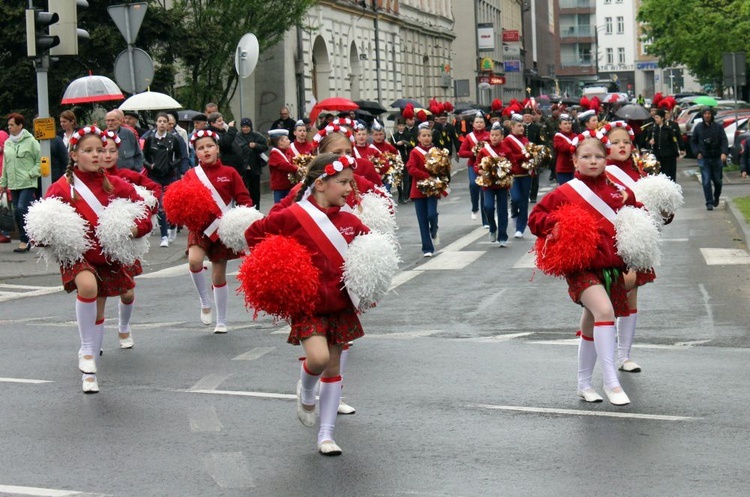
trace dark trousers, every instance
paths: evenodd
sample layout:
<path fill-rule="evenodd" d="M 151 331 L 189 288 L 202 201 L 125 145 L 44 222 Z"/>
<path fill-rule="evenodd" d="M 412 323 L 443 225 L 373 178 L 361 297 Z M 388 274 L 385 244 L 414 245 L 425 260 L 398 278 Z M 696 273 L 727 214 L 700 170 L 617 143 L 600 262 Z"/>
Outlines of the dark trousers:
<path fill-rule="evenodd" d="M 676 182 L 677 157 L 657 157 L 660 163 L 660 171 L 667 176 L 673 181 Z"/>
<path fill-rule="evenodd" d="M 261 191 L 260 187 L 261 183 L 261 176 L 253 173 L 249 170 L 245 170 L 243 175 L 243 179 L 246 187 L 248 190 L 253 203 L 253 206 L 257 209 L 259 209 L 261 195 Z"/>
<path fill-rule="evenodd" d="M 273 190 L 274 202 L 274 203 L 278 203 L 289 194 L 290 190 L 288 189 L 286 190 Z"/>
<path fill-rule="evenodd" d="M 531 202 L 536 202 L 539 188 L 539 176 L 538 172 L 531 177 L 531 183 L 529 197 Z"/>
<path fill-rule="evenodd" d="M 722 190 L 723 178 L 723 165 L 720 158 L 705 158 L 697 160 L 701 173 L 702 183 L 706 205 L 713 204 L 718 204 L 720 195 Z M 712 182 L 714 189 L 712 195 Z"/>
<path fill-rule="evenodd" d="M 36 197 L 36 188 L 27 188 L 25 189 L 18 189 L 10 190 L 11 196 L 11 202 L 14 214 L 16 224 L 18 228 L 21 242 L 25 244 L 29 242 L 29 241 L 25 228 L 25 221 L 24 216 L 28 211 L 29 207 Z"/>
<path fill-rule="evenodd" d="M 399 196 L 398 201 L 404 203 L 408 200 L 410 196 L 411 182 L 411 177 L 407 170 L 404 166 L 402 180 L 398 187 L 397 186 Z"/>
<path fill-rule="evenodd" d="M 516 206 L 518 210 L 518 214 L 516 218 L 516 231 L 523 233 L 527 225 L 528 217 L 529 194 L 531 183 L 531 176 L 523 176 L 521 177 L 514 177 L 513 183 L 511 189 L 511 195 L 512 201 Z"/>
<path fill-rule="evenodd" d="M 487 189 L 483 190 L 484 198 L 484 209 L 490 229 L 490 233 L 496 233 L 496 241 L 508 241 L 507 231 L 508 221 L 508 189 Z M 495 220 L 495 211 L 497 215 L 497 223 Z"/>
<path fill-rule="evenodd" d="M 437 197 L 427 197 L 425 198 L 414 198 L 413 201 L 418 222 L 422 246 L 422 253 L 434 253 L 433 238 L 437 236 L 438 228 L 438 214 L 437 209 L 438 201 Z"/>

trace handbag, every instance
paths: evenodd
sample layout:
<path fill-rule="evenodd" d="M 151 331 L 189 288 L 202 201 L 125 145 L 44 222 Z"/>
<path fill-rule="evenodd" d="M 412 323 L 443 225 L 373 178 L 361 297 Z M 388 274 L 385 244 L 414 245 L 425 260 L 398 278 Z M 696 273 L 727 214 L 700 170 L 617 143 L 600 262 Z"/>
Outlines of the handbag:
<path fill-rule="evenodd" d="M 3 192 L 0 196 L 0 230 L 10 232 L 15 230 L 15 219 L 12 208 L 11 204 L 7 201 L 7 193 Z"/>

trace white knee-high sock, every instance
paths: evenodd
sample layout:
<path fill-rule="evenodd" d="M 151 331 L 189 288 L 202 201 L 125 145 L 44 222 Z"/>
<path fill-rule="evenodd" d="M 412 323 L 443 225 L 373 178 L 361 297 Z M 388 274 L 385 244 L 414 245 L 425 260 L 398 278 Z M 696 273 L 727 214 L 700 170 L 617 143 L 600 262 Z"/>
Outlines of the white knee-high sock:
<path fill-rule="evenodd" d="M 310 406 L 316 404 L 315 393 L 315 388 L 321 374 L 316 374 L 310 371 L 307 367 L 307 363 L 305 360 L 301 367 L 300 375 L 301 383 L 301 398 L 302 404 Z"/>
<path fill-rule="evenodd" d="M 594 343 L 595 347 L 602 369 L 603 382 L 605 387 L 611 390 L 620 386 L 619 381 L 617 377 L 615 365 L 616 331 L 615 323 L 612 321 L 606 321 L 602 322 L 595 322 L 593 331 Z"/>
<path fill-rule="evenodd" d="M 585 390 L 592 387 L 592 377 L 594 368 L 597 358 L 597 354 L 593 338 L 587 337 L 579 331 L 580 337 L 578 352 L 578 389 Z"/>
<path fill-rule="evenodd" d="M 630 353 L 636 329 L 637 317 L 637 308 L 630 311 L 630 316 L 621 317 L 617 319 L 618 353 L 618 358 L 620 362 L 630 359 Z"/>
<path fill-rule="evenodd" d="M 339 404 L 341 395 L 341 376 L 335 376 L 337 377 L 321 378 L 320 397 L 320 427 L 318 435 L 318 443 L 328 440 L 333 440 L 333 433 Z"/>
<path fill-rule="evenodd" d="M 223 286 L 214 286 L 213 291 L 216 308 L 216 325 L 226 325 L 227 308 L 228 300 L 228 286 L 226 282 Z"/>
<path fill-rule="evenodd" d="M 123 303 L 121 299 L 118 303 L 118 325 L 119 333 L 130 333 L 130 321 L 134 306 L 134 301 L 129 304 Z"/>
<path fill-rule="evenodd" d="M 94 356 L 97 363 L 98 364 L 100 357 L 100 352 L 102 347 L 104 335 L 104 319 L 99 320 L 101 321 L 96 321 L 95 325 L 94 346 Z"/>
<path fill-rule="evenodd" d="M 204 309 L 207 309 L 211 307 L 209 295 L 208 288 L 205 275 L 205 268 L 203 268 L 197 272 L 190 271 L 191 278 L 197 291 L 199 295 L 201 307 Z"/>
<path fill-rule="evenodd" d="M 87 355 L 98 356 L 99 350 L 95 348 L 95 337 L 96 315 L 97 311 L 96 304 L 96 298 L 91 299 L 87 299 L 77 296 L 75 310 L 81 345 L 78 355 L 83 356 Z"/>
<path fill-rule="evenodd" d="M 348 344 L 343 344 L 342 349 L 340 357 L 340 362 L 339 371 L 341 376 L 345 375 L 344 374 L 346 362 L 349 352 L 349 348 L 350 348 Z"/>

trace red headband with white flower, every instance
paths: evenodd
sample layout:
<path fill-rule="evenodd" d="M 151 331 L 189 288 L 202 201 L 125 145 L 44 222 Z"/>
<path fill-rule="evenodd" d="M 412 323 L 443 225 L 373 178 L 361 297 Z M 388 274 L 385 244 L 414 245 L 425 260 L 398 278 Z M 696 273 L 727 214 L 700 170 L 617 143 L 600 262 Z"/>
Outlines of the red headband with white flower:
<path fill-rule="evenodd" d="M 340 126 L 336 124 L 332 124 L 327 126 L 319 131 L 313 138 L 313 147 L 318 148 L 323 138 L 332 133 L 336 133 L 337 132 L 345 135 L 349 140 L 352 144 L 356 142 L 351 132 L 347 129 Z"/>
<path fill-rule="evenodd" d="M 213 131 L 209 130 L 200 130 L 193 133 L 190 139 L 190 145 L 194 145 L 197 140 L 201 138 L 208 137 L 212 138 L 213 140 L 217 142 L 219 141 L 219 137 L 217 133 Z"/>
<path fill-rule="evenodd" d="M 601 128 L 605 131 L 606 135 L 611 131 L 616 128 L 621 128 L 627 131 L 628 135 L 633 139 L 636 138 L 634 132 L 631 126 L 624 121 L 616 121 L 614 122 L 608 123 Z"/>
<path fill-rule="evenodd" d="M 113 140 L 117 148 L 119 148 L 121 144 L 122 140 L 121 139 L 117 134 L 112 131 L 108 130 L 107 129 L 104 133 L 105 140 L 109 139 Z"/>
<path fill-rule="evenodd" d="M 607 136 L 599 130 L 596 131 L 586 130 L 574 138 L 571 143 L 571 153 L 575 153 L 578 146 L 585 140 L 591 138 L 599 140 L 607 149 L 611 148 L 611 144 Z"/>
<path fill-rule="evenodd" d="M 332 176 L 342 171 L 346 168 L 352 168 L 356 163 L 354 158 L 346 155 L 342 155 L 336 160 L 331 163 L 326 165 L 324 169 L 324 173 L 317 179 L 322 179 L 328 176 Z"/>
<path fill-rule="evenodd" d="M 69 141 L 69 146 L 72 151 L 77 148 L 79 142 L 87 135 L 92 134 L 97 136 L 102 140 L 102 144 L 106 144 L 106 139 L 102 130 L 96 126 L 90 125 L 82 128 L 76 131 L 71 137 Z"/>
<path fill-rule="evenodd" d="M 345 126 L 350 128 L 354 128 L 355 126 L 355 122 L 350 118 L 337 118 L 333 120 L 332 124 L 338 126 Z"/>

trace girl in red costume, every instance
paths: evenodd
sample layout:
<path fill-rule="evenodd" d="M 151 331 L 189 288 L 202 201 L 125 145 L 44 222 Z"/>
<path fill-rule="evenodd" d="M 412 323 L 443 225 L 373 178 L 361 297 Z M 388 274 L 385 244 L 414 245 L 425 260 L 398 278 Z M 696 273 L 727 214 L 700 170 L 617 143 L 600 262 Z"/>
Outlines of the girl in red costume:
<path fill-rule="evenodd" d="M 203 324 L 208 325 L 212 324 L 212 312 L 207 283 L 204 274 L 204 260 L 207 255 L 212 264 L 212 277 L 213 291 L 216 307 L 216 324 L 213 333 L 227 333 L 226 321 L 228 294 L 226 275 L 227 260 L 239 258 L 239 254 L 226 247 L 218 238 L 218 224 L 216 220 L 201 232 L 190 231 L 188 237 L 188 259 L 191 278 L 199 295 L 201 307 L 200 317 Z M 209 189 L 220 210 L 224 212 L 234 204 L 243 206 L 252 207 L 252 201 L 241 177 L 234 168 L 222 164 L 219 158 L 218 135 L 210 130 L 200 130 L 192 135 L 191 142 L 199 162 L 197 166 L 186 173 L 185 177 L 199 181 Z"/>
<path fill-rule="evenodd" d="M 500 247 L 508 247 L 507 227 L 508 223 L 508 187 L 496 185 L 482 187 L 483 193 L 484 203 L 483 207 L 490 227 L 489 235 L 490 243 L 499 243 Z M 492 126 L 490 133 L 489 140 L 479 152 L 476 156 L 475 171 L 479 176 L 479 166 L 485 157 L 491 157 L 495 158 L 502 157 L 503 128 L 501 122 L 495 122 Z M 495 220 L 495 209 L 497 209 L 497 223 Z"/>
<path fill-rule="evenodd" d="M 128 169 L 118 169 L 116 165 L 118 157 L 118 149 L 122 140 L 113 132 L 105 129 L 104 134 L 106 141 L 103 157 L 103 167 L 108 176 L 115 176 L 126 181 L 131 184 L 145 187 L 157 199 L 161 198 L 162 190 L 161 185 L 151 180 L 147 176 Z M 120 295 L 118 306 L 118 330 L 120 349 L 131 349 L 134 345 L 130 321 L 134 307 L 134 287 Z M 134 277 L 142 273 L 142 267 L 140 261 L 127 268 Z M 158 204 L 154 208 L 154 215 L 158 209 Z"/>
<path fill-rule="evenodd" d="M 376 147 L 368 142 L 368 133 L 366 128 L 363 124 L 359 123 L 355 125 L 354 135 L 355 141 L 353 149 L 354 157 L 358 159 L 366 159 L 370 160 L 374 156 L 381 156 L 381 151 Z"/>
<path fill-rule="evenodd" d="M 290 159 L 300 155 L 312 155 L 313 151 L 313 145 L 307 139 L 307 127 L 302 120 L 298 120 L 295 124 L 294 133 L 294 140 L 286 151 Z"/>
<path fill-rule="evenodd" d="M 268 163 L 270 175 L 270 187 L 273 191 L 274 203 L 278 203 L 287 195 L 293 186 L 288 177 L 290 173 L 295 173 L 298 169 L 291 161 L 288 152 L 291 143 L 288 134 L 288 130 L 282 129 L 269 130 L 269 134 L 272 147 L 269 153 Z"/>
<path fill-rule="evenodd" d="M 510 123 L 510 133 L 503 141 L 503 153 L 512 165 L 513 184 L 511 188 L 511 200 L 517 210 L 515 238 L 522 238 L 527 224 L 528 216 L 529 197 L 532 181 L 531 170 L 522 166 L 530 161 L 531 157 L 527 150 L 528 140 L 524 135 L 525 128 L 521 114 L 513 114 Z"/>
<path fill-rule="evenodd" d="M 434 245 L 438 243 L 438 196 L 427 196 L 418 188 L 417 182 L 430 178 L 431 174 L 425 167 L 426 155 L 432 147 L 432 131 L 425 121 L 418 126 L 418 145 L 411 152 L 406 166 L 412 179 L 410 197 L 414 203 L 421 237 L 421 246 L 424 257 L 432 257 L 435 250 Z"/>
<path fill-rule="evenodd" d="M 469 179 L 469 185 L 471 204 L 471 217 L 474 221 L 480 208 L 480 203 L 484 203 L 481 197 L 481 189 L 476 183 L 476 172 L 474 167 L 476 163 L 476 155 L 474 151 L 475 147 L 481 142 L 487 142 L 489 139 L 489 133 L 486 129 L 486 124 L 485 119 L 481 112 L 477 112 L 472 125 L 474 129 L 465 136 L 458 153 L 459 157 L 468 159 L 467 167 Z M 481 215 L 483 227 L 490 228 L 483 209 Z"/>
<path fill-rule="evenodd" d="M 381 154 L 384 153 L 398 154 L 398 151 L 394 145 L 386 141 L 386 136 L 385 129 L 381 123 L 375 120 L 372 126 L 372 145 L 379 150 Z"/>
<path fill-rule="evenodd" d="M 546 195 L 530 214 L 529 226 L 532 233 L 549 241 L 557 238 L 561 231 L 553 211 L 565 204 L 575 204 L 585 209 L 598 220 L 597 256 L 588 269 L 566 275 L 571 299 L 584 307 L 580 325 L 581 333 L 578 357 L 578 395 L 587 402 L 598 402 L 602 400 L 590 383 L 597 357 L 601 360 L 605 394 L 613 405 L 627 405 L 630 401 L 618 381 L 615 365 L 615 342 L 616 338 L 615 317 L 628 315 L 626 290 L 622 274 L 626 267 L 615 247 L 615 229 L 611 220 L 619 209 L 627 205 L 637 205 L 632 192 L 613 184 L 604 173 L 607 159 L 606 136 L 598 133 L 578 136 L 573 142 L 577 147 L 573 156 L 576 169 L 575 178 Z"/>
<path fill-rule="evenodd" d="M 306 177 L 293 205 L 275 212 L 251 225 L 245 234 L 250 250 L 271 233 L 293 237 L 310 251 L 313 264 L 321 270 L 318 305 L 313 316 L 293 320 L 288 342 L 296 345 L 302 343 L 306 358 L 302 365 L 297 390 L 297 414 L 304 426 L 313 427 L 316 420 L 315 388 L 320 379 L 319 407 L 320 411 L 320 427 L 317 438 L 318 450 L 323 455 L 339 455 L 342 451 L 332 437 L 341 394 L 340 356 L 344 344 L 365 335 L 353 304 L 342 284 L 342 267 L 341 254 L 334 249 L 329 251 L 321 242 L 321 237 L 327 238 L 332 246 L 340 242 L 348 245 L 357 235 L 370 232 L 354 214 L 342 210 L 352 190 L 354 161 L 350 157 L 331 154 L 321 154 L 311 163 Z"/>
<path fill-rule="evenodd" d="M 69 266 L 61 266 L 62 281 L 66 292 L 77 291 L 76 316 L 81 342 L 79 353 L 79 370 L 83 373 L 82 386 L 84 393 L 98 393 L 99 389 L 96 373 L 104 331 L 104 312 L 107 297 L 121 296 L 132 290 L 135 284 L 132 274 L 120 264 L 112 262 L 103 255 L 101 246 L 95 234 L 99 213 L 116 198 L 125 198 L 134 202 L 142 201 L 131 184 L 117 177 L 106 175 L 102 167 L 106 140 L 102 131 L 94 126 L 87 126 L 74 133 L 70 139 L 70 162 L 64 176 L 50 186 L 44 198 L 56 197 L 72 206 L 88 223 L 88 235 L 94 246 L 87 251 L 82 259 Z M 152 226 L 150 216 L 135 221 L 136 226 L 132 230 L 132 237 L 141 237 L 150 233 Z"/>
<path fill-rule="evenodd" d="M 571 147 L 572 142 L 576 135 L 572 131 L 573 124 L 571 116 L 567 114 L 560 114 L 559 119 L 559 130 L 555 135 L 553 139 L 553 145 L 556 155 L 556 163 L 555 168 L 558 185 L 562 185 L 574 178 L 575 168 L 573 162 Z"/>

